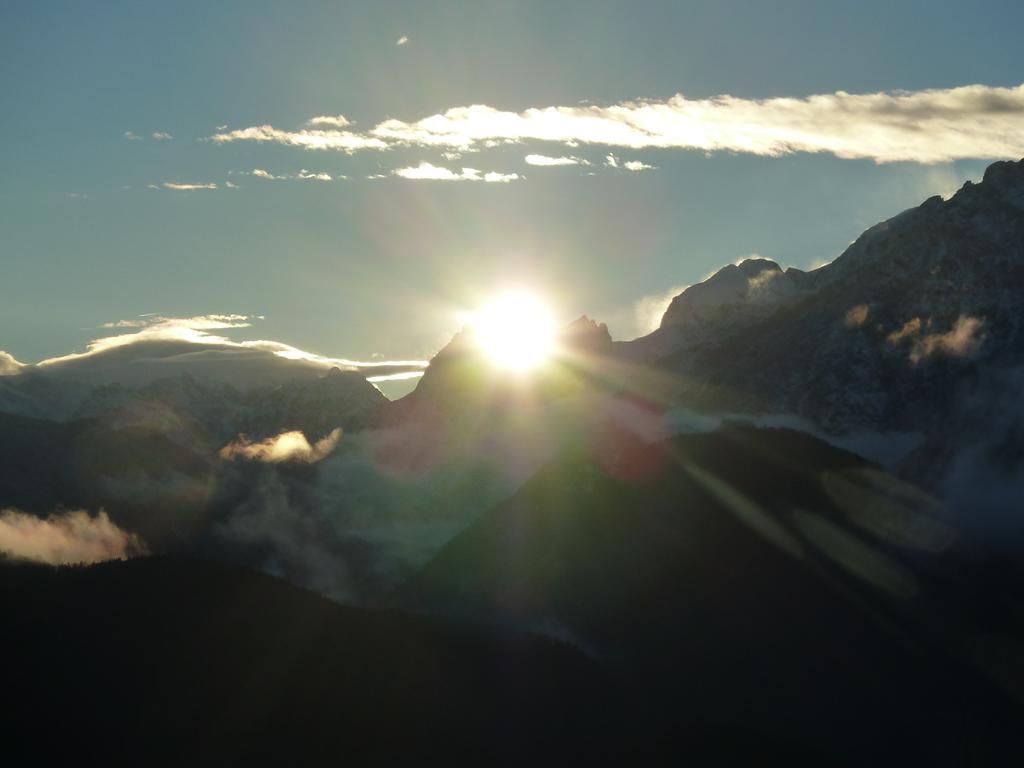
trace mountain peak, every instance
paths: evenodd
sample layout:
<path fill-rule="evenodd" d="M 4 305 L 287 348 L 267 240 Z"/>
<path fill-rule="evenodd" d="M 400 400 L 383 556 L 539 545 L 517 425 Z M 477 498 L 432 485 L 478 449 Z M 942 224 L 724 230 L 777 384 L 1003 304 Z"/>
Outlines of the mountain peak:
<path fill-rule="evenodd" d="M 1000 187 L 1007 186 L 1017 186 L 1024 185 L 1024 159 L 1016 161 L 997 161 L 988 166 L 984 174 L 982 184 Z"/>
<path fill-rule="evenodd" d="M 723 309 L 733 305 L 748 303 L 764 303 L 789 294 L 794 288 L 789 275 L 774 261 L 758 257 L 753 257 L 721 268 L 707 279 L 688 288 L 671 302 L 662 320 L 661 328 L 686 325 L 702 321 L 719 314 Z"/>
<path fill-rule="evenodd" d="M 608 350 L 612 344 L 612 339 L 606 324 L 598 322 L 582 314 L 578 319 L 574 320 L 558 332 L 559 340 L 565 345 L 577 349 L 585 349 L 591 351 Z"/>

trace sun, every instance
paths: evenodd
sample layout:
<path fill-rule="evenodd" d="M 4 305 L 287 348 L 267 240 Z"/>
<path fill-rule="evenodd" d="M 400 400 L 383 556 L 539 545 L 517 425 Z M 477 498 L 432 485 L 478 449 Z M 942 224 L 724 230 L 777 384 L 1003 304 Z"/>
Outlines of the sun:
<path fill-rule="evenodd" d="M 486 304 L 473 317 L 472 324 L 479 344 L 483 350 L 497 366 L 518 371 L 525 371 L 533 368 L 548 358 L 554 349 L 555 327 L 549 311 L 542 301 L 535 296 L 525 292 L 511 292 L 500 295 Z"/>

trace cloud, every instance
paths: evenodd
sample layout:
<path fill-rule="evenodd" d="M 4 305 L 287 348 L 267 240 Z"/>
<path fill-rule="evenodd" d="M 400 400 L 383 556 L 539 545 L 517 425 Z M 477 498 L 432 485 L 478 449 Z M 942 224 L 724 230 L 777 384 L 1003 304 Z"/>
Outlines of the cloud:
<path fill-rule="evenodd" d="M 165 189 L 176 191 L 187 191 L 210 190 L 216 189 L 218 185 L 215 183 L 185 183 L 163 182 L 161 186 Z"/>
<path fill-rule="evenodd" d="M 136 535 L 124 531 L 114 524 L 102 510 L 93 518 L 85 510 L 74 510 L 42 519 L 14 509 L 5 509 L 0 512 L 0 552 L 14 558 L 53 565 L 66 564 L 89 564 L 115 559 L 122 559 L 147 554 L 145 545 Z"/>
<path fill-rule="evenodd" d="M 336 128 L 342 128 L 350 125 L 352 123 L 343 115 L 336 115 L 332 116 L 322 115 L 309 119 L 306 124 L 309 126 L 326 126 Z"/>
<path fill-rule="evenodd" d="M 852 328 L 863 326 L 867 319 L 869 314 L 869 306 L 866 304 L 859 304 L 849 309 L 845 316 L 845 326 Z"/>
<path fill-rule="evenodd" d="M 318 172 L 301 169 L 298 173 L 292 174 L 275 175 L 263 169 L 258 168 L 252 170 L 249 175 L 266 180 L 293 180 L 332 181 L 332 177 L 328 174 L 324 172 Z"/>
<path fill-rule="evenodd" d="M 217 143 L 227 143 L 237 141 L 271 142 L 310 149 L 332 149 L 350 153 L 360 150 L 371 149 L 380 150 L 387 149 L 389 145 L 380 138 L 346 130 L 322 130 L 308 129 L 292 132 L 276 129 L 269 125 L 263 125 L 227 132 L 217 133 L 209 139 Z"/>
<path fill-rule="evenodd" d="M 621 168 L 633 172 L 637 172 L 656 169 L 656 167 L 636 160 L 622 162 L 619 157 L 613 154 L 607 154 L 605 158 L 605 165 L 612 168 Z"/>
<path fill-rule="evenodd" d="M 779 156 L 797 152 L 830 153 L 842 158 L 868 158 L 880 162 L 909 161 L 934 164 L 964 158 L 1003 158 L 1024 156 L 1024 85 L 1008 88 L 972 85 L 948 89 L 851 94 L 843 91 L 799 98 L 742 99 L 726 95 L 705 99 L 689 99 L 680 93 L 666 101 L 633 101 L 605 107 L 589 106 L 531 108 L 519 113 L 498 110 L 484 105 L 459 107 L 410 123 L 388 119 L 369 133 L 392 142 L 463 148 L 491 140 L 570 142 L 633 148 L 679 148 Z"/>
<path fill-rule="evenodd" d="M 887 339 L 891 344 L 899 344 L 905 338 L 917 336 L 920 332 L 922 324 L 920 318 L 915 317 L 906 322 L 901 328 L 888 334 Z"/>
<path fill-rule="evenodd" d="M 418 166 L 401 168 L 392 171 L 393 175 L 408 179 L 419 180 L 443 180 L 447 181 L 462 180 L 479 180 L 479 171 L 469 168 L 464 168 L 461 173 L 456 173 L 447 168 L 437 166 L 425 161 Z"/>
<path fill-rule="evenodd" d="M 933 333 L 922 336 L 915 344 L 911 354 L 912 361 L 917 362 L 926 357 L 936 354 L 944 354 L 959 357 L 968 357 L 974 354 L 981 342 L 980 333 L 983 323 L 982 319 L 969 316 L 961 315 L 955 322 L 951 330 L 945 333 Z"/>
<path fill-rule="evenodd" d="M 138 141 L 142 138 L 134 132 L 130 130 L 123 133 L 124 138 L 131 141 Z"/>
<path fill-rule="evenodd" d="M 302 169 L 293 177 L 299 180 L 332 181 L 332 177 L 328 174 L 324 172 L 317 172 L 309 171 L 305 169 Z"/>
<path fill-rule="evenodd" d="M 969 158 L 979 159 L 1016 158 L 1024 155 L 1024 86 L 996 87 L 977 84 L 945 89 L 854 94 L 843 91 L 799 97 L 747 99 L 725 95 L 693 100 L 680 93 L 666 100 L 637 100 L 608 105 L 546 106 L 513 113 L 482 104 L 456 107 L 412 122 L 389 118 L 366 132 L 309 130 L 287 131 L 264 125 L 213 135 L 213 142 L 245 141 L 274 142 L 308 148 L 334 149 L 349 152 L 403 145 L 436 147 L 460 151 L 512 142 L 541 141 L 573 147 L 585 144 L 634 149 L 687 149 L 709 152 L 725 151 L 775 157 L 801 152 L 828 153 L 844 159 L 867 158 L 879 163 L 905 161 L 931 164 Z"/>
<path fill-rule="evenodd" d="M 961 314 L 948 332 L 921 333 L 932 328 L 932 321 L 922 322 L 921 318 L 915 317 L 908 321 L 899 329 L 888 334 L 887 339 L 892 345 L 898 345 L 908 338 L 911 342 L 910 359 L 915 364 L 928 357 L 940 354 L 958 357 L 969 357 L 976 352 L 982 340 L 980 332 L 984 324 L 983 319 Z"/>
<path fill-rule="evenodd" d="M 784 275 L 783 271 L 766 268 L 753 276 L 748 278 L 747 283 L 747 300 L 756 300 L 759 298 L 772 298 L 776 293 L 776 282 Z"/>
<path fill-rule="evenodd" d="M 426 368 L 428 360 L 382 360 L 362 361 L 324 356 L 308 352 L 284 343 L 268 340 L 235 341 L 209 331 L 246 328 L 252 326 L 254 320 L 264 320 L 262 315 L 220 314 L 209 314 L 190 317 L 168 317 L 156 314 L 101 324 L 100 329 L 131 329 L 131 332 L 98 338 L 89 342 L 86 351 L 47 359 L 37 363 L 41 368 L 88 357 L 123 346 L 153 341 L 174 341 L 225 348 L 260 350 L 288 360 L 300 360 L 313 363 L 325 369 L 336 367 L 352 370 L 396 368 Z"/>
<path fill-rule="evenodd" d="M 403 46 L 409 43 L 409 36 L 402 35 L 402 36 L 398 38 L 395 44 L 397 46 Z"/>
<path fill-rule="evenodd" d="M 226 338 L 209 334 L 208 331 L 247 327 L 251 325 L 250 316 L 227 314 L 211 314 L 185 318 L 174 318 L 159 316 L 150 316 L 105 323 L 98 327 L 105 329 L 138 329 L 133 332 L 98 338 L 88 343 L 86 352 L 70 354 L 47 359 L 37 363 L 40 368 L 91 356 L 115 348 L 145 341 L 177 341 L 201 344 L 236 344 Z"/>
<path fill-rule="evenodd" d="M 407 380 L 422 377 L 425 372 L 421 370 L 415 371 L 406 371 L 381 375 L 368 376 L 367 381 L 374 383 L 392 381 Z"/>
<path fill-rule="evenodd" d="M 153 132 L 151 135 L 154 140 L 163 141 L 172 140 L 174 137 L 170 133 L 158 131 L 159 132 Z"/>
<path fill-rule="evenodd" d="M 566 156 L 554 157 L 538 154 L 530 154 L 525 157 L 525 162 L 530 165 L 545 167 L 576 165 L 589 165 L 590 163 L 584 159 L 572 156 Z"/>
<path fill-rule="evenodd" d="M 635 325 L 639 335 L 645 335 L 659 328 L 663 317 L 669 305 L 673 299 L 687 289 L 690 285 L 679 285 L 662 292 L 642 297 L 634 304 L 634 317 Z"/>
<path fill-rule="evenodd" d="M 149 328 L 153 330 L 161 330 L 166 326 L 175 326 L 186 327 L 196 330 L 211 330 L 248 327 L 252 325 L 251 320 L 257 317 L 237 314 L 211 314 L 196 316 L 188 318 L 169 318 L 153 314 L 145 314 L 132 319 L 126 319 L 100 324 L 98 328 Z"/>
<path fill-rule="evenodd" d="M 20 372 L 24 365 L 17 360 L 10 354 L 0 349 L 0 375 L 12 375 Z"/>
<path fill-rule="evenodd" d="M 298 462 L 310 464 L 318 462 L 333 452 L 341 438 L 342 432 L 341 428 L 336 428 L 325 437 L 311 445 L 301 431 L 288 431 L 256 443 L 252 442 L 244 435 L 239 435 L 238 439 L 223 447 L 219 453 L 220 457 L 227 460 L 244 459 L 269 463 Z"/>
<path fill-rule="evenodd" d="M 521 178 L 517 173 L 505 174 L 494 172 L 488 172 L 482 175 L 479 170 L 472 168 L 463 168 L 457 173 L 447 168 L 434 165 L 425 161 L 418 166 L 401 168 L 392 171 L 392 175 L 413 180 L 460 181 L 482 181 L 490 183 L 507 183 Z"/>

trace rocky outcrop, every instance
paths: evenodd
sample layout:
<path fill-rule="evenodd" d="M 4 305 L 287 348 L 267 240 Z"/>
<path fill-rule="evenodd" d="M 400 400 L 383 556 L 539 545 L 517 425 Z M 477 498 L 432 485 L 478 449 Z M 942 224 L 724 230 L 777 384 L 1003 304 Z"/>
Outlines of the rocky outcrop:
<path fill-rule="evenodd" d="M 1024 360 L 1024 161 L 994 163 L 980 184 L 968 183 L 948 201 L 936 197 L 866 231 L 834 262 L 813 272 L 783 271 L 772 262 L 750 260 L 724 269 L 674 299 L 660 328 L 649 336 L 621 346 L 624 355 L 678 375 L 677 401 L 697 407 L 745 411 L 796 413 L 833 432 L 861 429 L 929 431 L 944 422 L 982 368 L 1016 366 Z"/>

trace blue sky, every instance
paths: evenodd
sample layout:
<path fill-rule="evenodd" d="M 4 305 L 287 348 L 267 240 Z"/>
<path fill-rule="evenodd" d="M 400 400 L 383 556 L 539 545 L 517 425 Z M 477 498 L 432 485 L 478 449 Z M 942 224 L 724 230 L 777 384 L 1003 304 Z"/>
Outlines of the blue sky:
<path fill-rule="evenodd" d="M 803 268 L 833 258 L 868 225 L 979 175 L 993 157 L 1016 156 L 1024 126 L 1024 56 L 1024 4 L 1006 3 L 682 3 L 377 3 L 5 3 L 0 11 L 0 132 L 5 160 L 0 190 L 0 347 L 27 363 L 84 348 L 102 324 L 153 312 L 176 318 L 220 312 L 266 316 L 244 332 L 326 355 L 359 359 L 429 357 L 459 327 L 459 312 L 508 285 L 531 287 L 548 297 L 563 321 L 584 313 L 609 323 L 616 338 L 630 338 L 644 330 L 637 304 L 699 279 L 723 264 L 753 253 Z M 665 105 L 679 92 L 694 103 L 727 94 L 741 101 L 702 112 L 720 148 L 702 150 L 674 129 L 610 146 L 587 133 L 592 111 L 628 102 Z M 517 116 L 532 108 L 562 107 L 557 141 L 517 135 L 492 147 L 498 120 L 489 114 L 427 135 L 416 121 L 475 103 Z M 309 149 L 279 141 L 210 140 L 246 128 L 270 126 L 281 135 L 324 130 L 366 141 L 388 119 L 401 121 L 402 136 L 382 149 Z M 775 134 L 808 123 L 807 135 L 783 151 L 737 148 L 723 123 L 742 115 Z M 525 161 L 528 154 L 574 158 L 575 164 L 539 167 Z M 891 93 L 876 105 L 833 96 L 839 91 L 855 95 Z M 893 91 L 941 93 L 920 103 L 891 97 Z M 422 169 L 460 176 L 456 181 L 407 177 Z M 308 125 L 315 116 L 340 116 L 352 125 Z M 452 147 L 465 130 L 484 137 L 468 146 Z M 761 100 L 781 97 L 799 101 L 765 108 Z M 831 97 L 823 106 L 800 101 L 816 94 Z M 331 181 L 302 180 L 303 172 L 330 175 Z M 215 189 L 172 189 L 165 185 L 209 185 Z M 976 92 L 949 91 L 967 85 L 984 86 Z M 486 172 L 509 180 L 486 183 Z"/>

